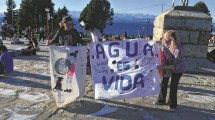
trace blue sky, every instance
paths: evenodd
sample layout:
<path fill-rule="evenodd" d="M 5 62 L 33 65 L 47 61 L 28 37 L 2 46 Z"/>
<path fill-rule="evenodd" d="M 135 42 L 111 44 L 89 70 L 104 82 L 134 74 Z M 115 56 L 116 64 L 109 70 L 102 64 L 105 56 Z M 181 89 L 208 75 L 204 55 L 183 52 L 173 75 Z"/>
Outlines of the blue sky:
<path fill-rule="evenodd" d="M 172 6 L 172 0 L 109 0 L 109 1 L 111 4 L 111 6 L 114 10 L 114 12 L 119 13 L 139 13 L 159 15 L 161 13 L 162 9 L 162 1 L 164 4 L 164 11 L 168 9 Z M 91 0 L 52 0 L 55 4 L 55 8 L 57 11 L 57 8 L 65 6 L 71 11 L 82 11 L 85 7 L 90 1 Z M 209 9 L 211 13 L 213 18 L 215 18 L 215 9 L 214 4 L 215 6 L 215 1 L 213 0 L 201 0 L 205 2 Z M 2 12 L 6 10 L 5 0 L 0 0 L 0 12 Z M 189 5 L 192 6 L 200 0 L 189 0 Z M 19 8 L 19 3 L 20 5 L 21 0 L 15 0 L 16 5 L 17 3 L 17 8 Z M 179 5 L 181 0 L 175 0 L 175 5 Z"/>

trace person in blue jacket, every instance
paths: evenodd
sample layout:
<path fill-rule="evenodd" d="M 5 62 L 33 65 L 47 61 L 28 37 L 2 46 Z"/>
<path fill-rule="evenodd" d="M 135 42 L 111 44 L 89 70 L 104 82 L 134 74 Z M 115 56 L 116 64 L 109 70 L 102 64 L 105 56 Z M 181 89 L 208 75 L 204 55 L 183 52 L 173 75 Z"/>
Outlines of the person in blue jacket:
<path fill-rule="evenodd" d="M 12 56 L 8 51 L 6 46 L 2 45 L 0 45 L 0 63 L 3 65 L 4 69 L 4 73 L 9 73 L 13 71 L 13 65 L 14 67 L 13 61 L 13 57 Z"/>

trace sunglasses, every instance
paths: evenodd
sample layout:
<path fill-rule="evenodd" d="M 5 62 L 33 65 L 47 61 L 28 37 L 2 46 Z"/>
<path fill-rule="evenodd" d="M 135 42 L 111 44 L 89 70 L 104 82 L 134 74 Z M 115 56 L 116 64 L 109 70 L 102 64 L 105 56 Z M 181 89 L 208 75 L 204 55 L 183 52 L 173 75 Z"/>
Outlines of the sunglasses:
<path fill-rule="evenodd" d="M 172 40 L 169 40 L 163 39 L 164 42 L 169 45 L 169 43 L 170 45 Z"/>
<path fill-rule="evenodd" d="M 163 41 L 167 42 L 171 42 L 173 40 L 171 39 L 163 39 Z"/>
<path fill-rule="evenodd" d="M 68 26 L 72 26 L 74 24 L 71 22 L 66 22 L 65 24 Z"/>

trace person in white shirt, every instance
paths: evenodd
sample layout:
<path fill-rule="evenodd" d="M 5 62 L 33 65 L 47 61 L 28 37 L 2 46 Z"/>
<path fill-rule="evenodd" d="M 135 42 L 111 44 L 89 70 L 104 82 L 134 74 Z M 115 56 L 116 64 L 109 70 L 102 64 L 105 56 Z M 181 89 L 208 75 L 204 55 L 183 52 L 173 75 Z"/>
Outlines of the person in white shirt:
<path fill-rule="evenodd" d="M 40 32 L 39 43 L 42 38 L 44 43 L 45 38 L 45 27 L 41 26 L 40 28 Z"/>
<path fill-rule="evenodd" d="M 92 41 L 95 42 L 102 42 L 103 40 L 101 32 L 97 29 L 93 27 L 89 24 L 86 23 L 84 27 L 84 30 L 90 33 L 92 38 Z"/>
<path fill-rule="evenodd" d="M 87 23 L 85 24 L 84 25 L 84 29 L 85 31 L 90 33 L 92 38 L 92 42 L 102 42 L 103 40 L 103 38 L 100 31 L 97 29 L 91 26 L 91 25 Z M 89 43 L 87 46 L 88 53 L 87 51 L 87 67 L 88 65 L 90 69 L 91 66 L 90 65 L 90 52 Z"/>

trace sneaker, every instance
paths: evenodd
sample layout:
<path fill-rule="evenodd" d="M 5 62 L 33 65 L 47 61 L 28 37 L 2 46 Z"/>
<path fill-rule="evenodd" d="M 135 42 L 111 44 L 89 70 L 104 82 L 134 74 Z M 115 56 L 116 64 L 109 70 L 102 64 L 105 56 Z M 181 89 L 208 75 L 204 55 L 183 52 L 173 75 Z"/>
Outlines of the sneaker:
<path fill-rule="evenodd" d="M 155 105 L 165 105 L 165 103 L 156 101 L 152 103 Z"/>
<path fill-rule="evenodd" d="M 171 108 L 170 106 L 169 111 L 171 112 L 175 112 L 176 110 L 176 108 Z"/>

